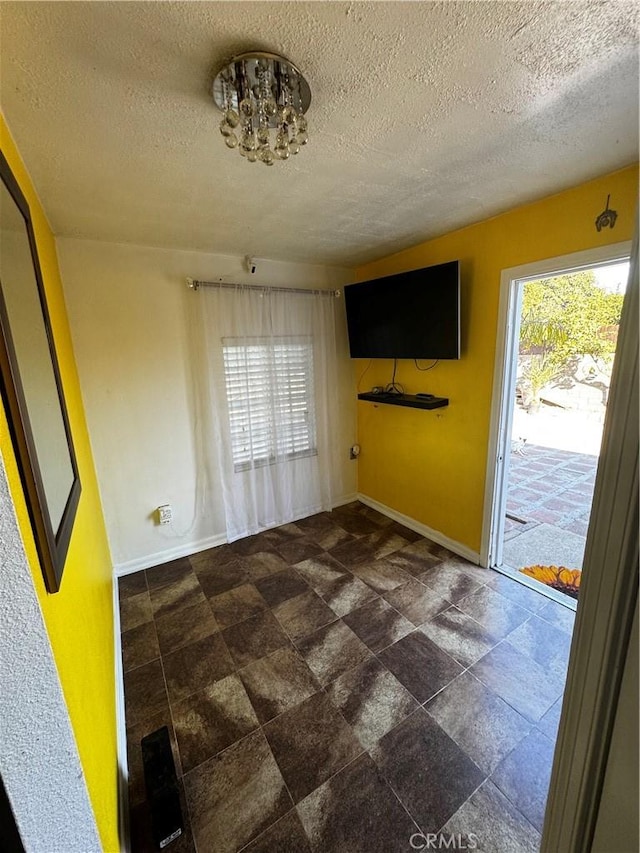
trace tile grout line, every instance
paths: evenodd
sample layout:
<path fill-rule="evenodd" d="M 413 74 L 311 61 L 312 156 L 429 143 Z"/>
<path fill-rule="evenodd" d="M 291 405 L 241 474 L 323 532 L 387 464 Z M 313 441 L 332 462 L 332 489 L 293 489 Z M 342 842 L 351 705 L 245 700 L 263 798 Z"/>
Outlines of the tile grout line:
<path fill-rule="evenodd" d="M 492 773 L 485 781 L 490 781 L 505 798 L 519 815 L 532 827 L 539 836 L 543 833 L 531 822 L 513 800 L 509 794 L 502 789 L 494 779 Z M 503 761 L 507 759 L 518 747 L 522 741 L 521 741 L 504 757 Z"/>
<path fill-rule="evenodd" d="M 252 838 L 245 844 L 240 847 L 238 847 L 236 853 L 242 853 L 242 851 L 246 851 L 248 847 L 264 838 L 268 832 L 287 817 L 293 812 L 296 812 L 296 816 L 299 818 L 295 804 L 283 815 L 264 829 L 260 831 L 260 833 Z M 300 822 L 303 827 L 303 831 L 308 840 L 308 837 L 305 829 L 301 821 Z"/>
<path fill-rule="evenodd" d="M 417 822 L 400 796 L 389 779 L 386 776 L 382 770 L 378 766 L 376 761 L 372 758 L 384 780 L 414 823 L 422 833 L 422 827 Z M 468 755 L 465 750 L 461 748 L 447 732 L 440 726 L 438 722 L 429 715 L 437 727 L 443 732 L 445 736 L 452 740 L 458 749 L 460 749 L 467 759 L 472 762 L 477 769 L 483 774 L 485 773 Z M 410 717 L 422 710 L 428 713 L 423 705 L 412 712 L 403 720 L 387 732 L 383 737 L 385 737 L 401 725 L 405 724 Z M 486 774 L 478 787 L 478 788 L 489 778 Z"/>
<path fill-rule="evenodd" d="M 422 834 L 422 827 L 417 822 L 403 801 L 400 797 L 391 783 L 382 772 L 372 757 L 372 759 L 385 784 L 389 789 L 403 810 L 417 829 L 420 834 Z"/>
<path fill-rule="evenodd" d="M 185 805 L 187 813 L 188 827 L 196 852 L 198 853 L 197 844 L 193 830 L 193 825 L 185 783 L 184 781 L 185 775 L 182 764 L 182 757 L 176 729 L 172 703 L 171 703 L 163 660 L 161 655 L 161 665 L 167 700 L 173 733 L 173 736 L 180 761 L 180 766 L 181 774 L 179 780 L 180 786 L 183 792 Z"/>
<path fill-rule="evenodd" d="M 369 587 L 372 591 L 375 597 L 370 602 L 366 602 L 354 608 L 341 616 L 339 616 L 333 611 L 336 618 L 332 621 L 323 626 L 311 632 L 311 634 L 301 638 L 297 641 L 299 642 L 319 631 L 321 631 L 342 620 L 343 624 L 355 635 L 362 644 L 361 638 L 344 622 L 344 617 L 349 615 L 350 613 L 354 613 L 372 603 L 378 601 L 383 601 L 395 613 L 401 618 L 406 620 L 411 626 L 411 630 L 401 638 L 392 641 L 389 645 L 379 649 L 375 653 L 365 642 L 364 645 L 369 653 L 369 657 L 365 660 L 377 660 L 380 665 L 383 666 L 385 672 L 389 673 L 400 685 L 404 691 L 414 699 L 418 703 L 418 707 L 414 709 L 411 713 L 415 713 L 422 708 L 431 718 L 431 716 L 425 706 L 427 704 L 455 681 L 470 670 L 472 666 L 473 666 L 486 655 L 483 655 L 467 667 L 463 667 L 462 671 L 455 676 L 450 682 L 435 693 L 428 699 L 423 702 L 421 701 L 409 691 L 388 668 L 383 662 L 379 660 L 378 655 L 390 647 L 401 641 L 404 637 L 409 636 L 413 633 L 417 632 L 424 624 L 437 616 L 439 614 L 435 614 L 422 622 L 418 625 L 413 624 L 411 619 L 410 620 L 400 611 L 383 597 L 385 596 L 372 587 Z M 285 628 L 280 623 L 277 617 L 270 606 L 267 606 L 267 612 L 269 612 L 273 615 L 280 626 L 284 634 L 289 641 L 289 646 L 282 647 L 281 649 L 276 649 L 272 652 L 262 658 L 257 659 L 241 666 L 238 666 L 232 654 L 230 654 L 229 649 L 223 637 L 221 637 L 225 649 L 229 655 L 230 659 L 234 665 L 234 669 L 231 674 L 235 675 L 246 693 L 246 689 L 242 680 L 241 671 L 245 669 L 260 660 L 268 658 L 284 648 L 290 648 L 304 663 L 314 679 L 318 687 L 315 693 L 312 693 L 311 696 L 316 695 L 321 692 L 327 699 L 331 703 L 331 707 L 336 711 L 343 720 L 345 724 L 361 746 L 362 744 L 356 735 L 350 723 L 346 719 L 340 709 L 334 705 L 328 693 L 330 686 L 343 677 L 365 663 L 365 661 L 360 661 L 352 667 L 350 667 L 335 678 L 331 679 L 326 685 L 320 683 L 308 664 L 305 658 L 295 644 L 295 642 Z M 190 770 L 188 774 L 183 774 L 181 779 L 184 789 L 184 779 L 194 770 L 201 766 L 208 761 L 219 756 L 224 752 L 247 738 L 251 735 L 257 733 L 257 731 L 261 731 L 262 735 L 266 741 L 273 759 L 279 770 L 279 766 L 275 758 L 273 751 L 264 731 L 264 727 L 280 717 L 283 714 L 296 707 L 301 703 L 300 703 L 284 710 L 263 724 L 258 720 L 258 727 L 254 729 L 238 740 L 231 744 L 223 750 L 221 750 L 208 758 L 206 760 Z M 368 750 L 363 747 L 362 751 L 353 759 L 325 780 L 322 784 L 318 786 L 306 796 L 309 796 L 319 788 L 328 783 L 349 766 L 361 758 L 364 753 L 369 754 Z M 389 554 L 384 554 L 377 556 L 374 554 L 355 564 L 355 567 L 370 559 L 376 563 L 378 559 L 383 560 L 405 547 L 415 544 L 410 541 L 406 541 L 405 544 L 394 550 L 389 552 Z M 342 563 L 328 551 L 325 550 L 317 555 L 312 556 L 306 559 L 314 559 L 314 556 L 320 557 L 324 554 L 335 560 L 344 571 L 345 576 L 358 577 L 352 569 Z M 440 595 L 438 593 L 421 580 L 420 576 L 414 576 L 407 572 L 407 580 L 399 584 L 395 589 L 399 588 L 409 583 L 414 580 L 421 584 L 428 591 L 436 595 Z M 486 689 L 490 691 L 492 695 L 495 695 L 498 700 L 503 702 L 508 707 L 520 716 L 523 716 L 517 710 L 512 708 L 506 700 L 494 693 L 494 691 L 482 682 L 472 673 L 469 674 L 476 679 Z M 400 803 L 405 812 L 407 813 L 414 825 L 419 826 L 413 818 L 412 818 L 410 813 L 402 801 L 384 775 L 383 777 L 385 782 L 391 790 L 396 798 Z M 283 815 L 267 827 L 262 833 L 249 840 L 246 845 L 243 845 L 243 849 L 254 841 L 260 837 L 274 825 L 284 818 L 292 810 L 290 810 Z M 523 624 L 531 619 L 532 615 L 538 615 L 532 611 L 529 616 L 506 636 L 496 643 L 486 654 L 489 654 L 492 650 L 505 641 L 511 633 Z M 306 583 L 310 590 L 323 601 L 332 610 L 331 606 L 309 583 L 303 575 L 302 580 Z M 165 691 L 168 699 L 168 688 L 162 652 L 160 655 Z M 297 810 L 298 804 L 293 802 L 293 797 L 291 796 L 291 792 L 283 776 L 281 770 L 280 772 L 283 783 L 293 805 L 293 809 Z M 455 662 L 458 667 L 462 664 L 450 655 L 436 643 L 435 644 L 440 652 Z M 177 743 L 177 737 L 175 734 L 175 724 L 171 702 L 169 702 L 169 706 L 171 717 L 172 725 L 174 729 L 174 736 L 176 739 L 176 743 L 179 753 L 179 746 Z M 410 714 L 400 721 L 387 732 L 382 737 L 392 731 L 399 726 L 402 725 L 411 714 Z M 300 576 L 296 571 L 295 566 L 298 564 L 289 564 L 281 570 L 284 571 L 290 569 Z M 465 596 L 457 603 L 451 603 L 451 607 L 460 610 L 460 612 L 465 613 L 457 605 L 469 596 Z M 371 534 L 363 534 L 359 535 L 355 535 L 355 538 L 351 541 L 356 542 L 366 536 L 373 535 Z M 487 630 L 484 626 L 468 614 L 464 614 L 469 618 L 485 630 Z M 530 726 L 530 732 L 535 728 L 538 732 L 539 731 L 536 727 L 536 723 L 530 723 L 528 719 L 526 721 Z M 315 531 L 305 532 L 304 536 L 313 536 Z M 213 612 L 210 598 L 205 597 L 209 605 L 210 610 Z M 158 640 L 157 625 L 155 625 L 155 618 L 153 618 L 155 633 Z M 436 568 L 439 564 L 448 558 L 443 558 L 434 566 L 428 568 Z M 490 581 L 486 581 L 478 587 L 478 589 L 485 587 Z M 192 568 L 199 583 L 200 581 L 198 573 Z M 145 583 L 147 583 L 147 592 L 148 590 L 148 579 L 146 576 L 146 569 L 145 571 Z M 492 590 L 497 596 L 507 598 L 499 594 L 496 590 Z M 250 697 L 248 697 L 249 703 L 253 708 L 253 703 Z M 221 628 L 215 633 L 220 633 L 222 636 L 223 629 Z M 255 584 L 254 579 L 248 579 L 248 582 Z M 482 784 L 488 779 L 490 779 L 490 776 L 486 776 Z M 522 607 L 523 606 L 514 602 L 514 606 Z M 514 804 L 512 804 L 516 810 L 520 815 L 520 812 Z M 235 624 L 241 624 L 241 622 L 247 620 L 240 620 L 240 622 Z M 473 575 L 471 579 L 476 579 Z M 243 558 L 239 555 L 238 555 L 241 560 Z M 187 812 L 188 810 L 188 802 L 187 804 Z M 527 610 L 527 607 L 522 609 Z M 252 618 L 253 614 L 248 619 Z M 132 668 L 137 670 L 137 667 Z M 307 798 L 305 797 L 300 802 Z M 472 592 L 468 595 L 474 594 Z M 470 798 L 469 796 L 465 802 Z M 162 586 L 168 585 L 167 583 Z M 542 731 L 541 734 L 545 735 Z M 279 574 L 277 572 L 273 574 Z M 269 578 L 269 575 L 265 576 Z M 197 689 L 195 692 L 199 692 Z M 187 696 L 182 698 L 188 698 Z M 309 700 L 311 697 L 307 697 Z M 511 750 L 509 754 L 514 750 Z M 473 794 L 469 795 L 473 797 Z M 194 845 L 195 843 L 195 837 L 194 839 Z M 215 612 L 214 614 L 213 613 L 215 619 Z M 457 744 L 460 749 L 461 747 Z M 306 836 L 306 828 L 305 831 L 304 829 Z M 290 599 L 285 599 L 286 601 Z M 138 665 L 142 666 L 143 664 Z"/>
<path fill-rule="evenodd" d="M 194 825 L 190 808 L 185 781 L 186 774 L 183 768 L 183 761 L 175 723 L 173 705 L 170 698 L 163 657 L 161 654 L 161 663 L 165 687 L 176 747 L 180 760 L 181 772 L 180 783 L 184 796 L 184 800 L 187 813 L 189 831 L 196 853 L 198 853 L 198 844 L 194 830 Z M 191 566 L 199 587 L 204 594 L 198 577 Z M 215 616 L 206 596 L 205 598 L 215 621 Z M 230 658 L 231 656 L 224 642 L 222 635 L 220 638 Z"/>

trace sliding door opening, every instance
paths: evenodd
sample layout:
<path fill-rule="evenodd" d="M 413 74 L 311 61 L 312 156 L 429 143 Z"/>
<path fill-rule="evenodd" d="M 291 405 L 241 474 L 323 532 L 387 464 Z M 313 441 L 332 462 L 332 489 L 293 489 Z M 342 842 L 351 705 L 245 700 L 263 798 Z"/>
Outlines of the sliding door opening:
<path fill-rule="evenodd" d="M 486 564 L 574 609 L 579 595 L 582 565 L 622 304 L 629 274 L 628 249 L 618 246 L 505 272 L 503 279 L 503 321 L 502 352 L 496 367 L 496 388 L 501 389 L 495 402 L 493 422 L 494 468 L 485 555 Z"/>

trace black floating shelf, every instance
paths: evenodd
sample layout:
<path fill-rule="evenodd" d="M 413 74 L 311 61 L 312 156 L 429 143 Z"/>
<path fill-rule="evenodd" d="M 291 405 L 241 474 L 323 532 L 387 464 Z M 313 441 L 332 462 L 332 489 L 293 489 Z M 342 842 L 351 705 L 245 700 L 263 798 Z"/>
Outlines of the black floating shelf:
<path fill-rule="evenodd" d="M 433 397 L 429 399 L 413 395 L 403 394 L 390 394 L 380 393 L 376 394 L 368 392 L 358 394 L 358 399 L 378 403 L 429 410 L 440 408 L 448 406 L 449 402 L 449 398 Z"/>

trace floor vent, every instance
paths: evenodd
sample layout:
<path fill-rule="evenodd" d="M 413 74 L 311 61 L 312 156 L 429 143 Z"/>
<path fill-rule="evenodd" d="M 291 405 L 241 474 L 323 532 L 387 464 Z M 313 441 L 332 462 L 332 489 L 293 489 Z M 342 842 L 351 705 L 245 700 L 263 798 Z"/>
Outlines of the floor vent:
<path fill-rule="evenodd" d="M 180 804 L 178 784 L 169 735 L 168 728 L 164 726 L 143 738 L 141 742 L 145 782 L 147 793 L 147 799 L 150 809 L 153 839 L 158 849 L 163 850 L 173 841 L 182 835 L 184 826 L 182 812 Z"/>

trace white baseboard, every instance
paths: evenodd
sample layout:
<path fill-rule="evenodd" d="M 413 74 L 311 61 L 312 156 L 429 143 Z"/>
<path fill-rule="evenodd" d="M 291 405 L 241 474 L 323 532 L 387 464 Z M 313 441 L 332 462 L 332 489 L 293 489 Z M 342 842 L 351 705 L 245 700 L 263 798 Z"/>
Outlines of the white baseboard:
<path fill-rule="evenodd" d="M 480 555 L 468 547 L 425 525 L 385 505 L 374 499 L 362 494 L 358 494 L 357 499 L 366 505 L 376 510 L 436 543 L 477 565 L 480 565 Z"/>
<path fill-rule="evenodd" d="M 190 556 L 201 551 L 218 546 L 227 542 L 226 534 L 218 534 L 198 541 L 186 543 L 122 563 L 114 564 L 114 576 L 120 577 L 162 564 L 178 558 Z"/>
<path fill-rule="evenodd" d="M 187 557 L 202 551 L 224 544 L 228 541 L 225 532 L 207 538 L 150 554 L 121 563 L 114 564 L 114 577 L 121 577 L 183 557 Z M 342 496 L 331 503 L 334 508 L 355 501 L 359 497 L 357 493 Z"/>
<path fill-rule="evenodd" d="M 359 499 L 359 493 L 352 493 L 351 495 L 347 495 L 340 498 L 336 500 L 332 503 L 332 507 L 334 508 L 348 504 L 353 502 Z"/>

